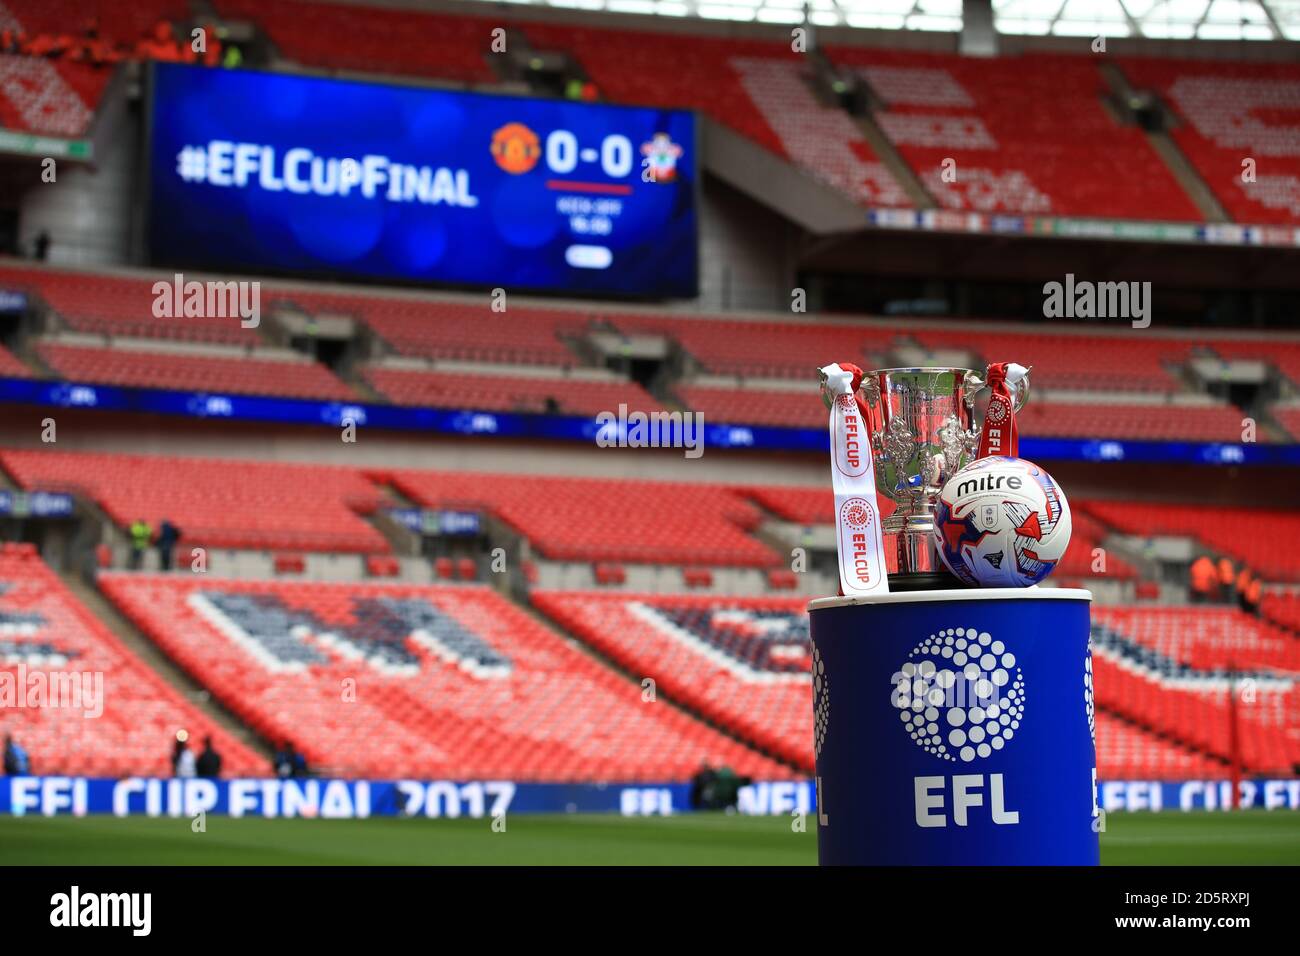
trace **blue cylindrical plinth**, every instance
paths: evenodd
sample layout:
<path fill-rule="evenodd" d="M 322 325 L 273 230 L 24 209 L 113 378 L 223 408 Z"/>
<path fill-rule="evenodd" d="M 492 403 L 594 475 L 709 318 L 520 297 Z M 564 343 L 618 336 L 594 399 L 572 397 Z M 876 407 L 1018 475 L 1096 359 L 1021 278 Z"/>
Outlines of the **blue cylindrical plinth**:
<path fill-rule="evenodd" d="M 810 606 L 813 661 L 819 861 L 824 865 L 1096 865 L 1100 860 L 1094 793 L 1096 767 L 1089 639 L 1090 593 L 1084 589 L 1022 589 L 945 590 L 816 600 Z"/>

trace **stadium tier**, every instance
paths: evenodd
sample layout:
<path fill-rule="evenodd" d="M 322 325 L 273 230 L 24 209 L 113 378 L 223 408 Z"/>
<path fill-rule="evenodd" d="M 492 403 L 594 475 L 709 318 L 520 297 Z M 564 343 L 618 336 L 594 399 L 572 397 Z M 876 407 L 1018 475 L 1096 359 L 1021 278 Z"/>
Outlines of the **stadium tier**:
<path fill-rule="evenodd" d="M 662 411 L 664 407 L 638 384 L 630 381 L 588 379 L 518 373 L 504 367 L 496 374 L 481 372 L 476 374 L 414 370 L 377 366 L 365 368 L 362 374 L 373 388 L 397 404 L 484 410 L 595 416 L 603 411 L 616 411 L 620 404 L 626 404 L 630 411 Z"/>
<path fill-rule="evenodd" d="M 1147 779 L 1164 780 L 1221 780 L 1230 777 L 1230 768 L 1226 761 L 1188 749 L 1105 711 L 1098 711 L 1096 715 L 1096 741 L 1099 778 L 1105 780 Z"/>
<path fill-rule="evenodd" d="M 0 345 L 0 377 L 14 377 L 23 378 L 32 377 L 34 373 L 15 355 L 9 350 Z"/>
<path fill-rule="evenodd" d="M 1288 773 L 1300 758 L 1300 741 L 1294 732 L 1300 717 L 1300 695 L 1293 675 L 1282 679 L 1251 671 L 1241 676 L 1254 684 L 1249 705 L 1237 705 L 1235 719 L 1226 701 L 1229 687 L 1226 677 L 1218 672 L 1198 672 L 1169 666 L 1155 653 L 1113 656 L 1109 645 L 1099 644 L 1094 649 L 1093 664 L 1097 706 L 1112 709 L 1115 713 L 1172 741 L 1227 762 L 1235 751 L 1240 755 L 1241 766 L 1248 772 L 1261 774 Z M 1233 743 L 1232 720 L 1238 721 L 1239 743 Z M 1094 642 L 1099 631 L 1094 626 Z"/>
<path fill-rule="evenodd" d="M 422 298 L 287 290 L 270 293 L 271 301 L 280 301 L 319 316 L 339 315 L 354 318 L 366 324 L 399 355 L 431 359 L 467 360 L 513 364 L 559 365 L 577 364 L 575 353 L 564 343 L 563 336 L 583 333 L 594 317 L 590 312 L 509 305 L 506 313 L 483 300 L 478 304 Z"/>
<path fill-rule="evenodd" d="M 44 363 L 65 379 L 78 382 L 197 391 L 217 390 L 237 394 L 259 394 L 310 399 L 356 401 L 360 397 L 321 364 L 296 355 L 289 359 L 258 354 L 234 356 L 190 354 L 173 350 L 164 352 L 132 347 L 101 348 L 46 342 L 37 344 L 36 353 Z"/>
<path fill-rule="evenodd" d="M 674 391 L 685 408 L 702 414 L 707 422 L 750 424 L 800 428 L 825 428 L 826 410 L 814 384 L 810 382 L 806 388 L 801 391 L 695 385 L 678 385 Z"/>
<path fill-rule="evenodd" d="M 890 332 L 874 326 L 855 327 L 849 324 L 796 323 L 784 318 L 767 321 L 749 321 L 718 318 L 685 319 L 626 313 L 606 315 L 607 319 L 620 331 L 629 334 L 664 335 L 675 341 L 708 372 L 746 377 L 809 378 L 810 371 L 825 365 L 826 355 L 837 355 L 840 359 L 873 368 L 867 357 L 876 350 L 886 348 L 892 337 Z"/>
<path fill-rule="evenodd" d="M 89 609 L 80 603 L 28 544 L 0 544 L 0 666 L 24 695 L 32 692 L 38 673 L 51 689 L 55 679 L 80 681 L 81 706 L 46 706 L 40 701 L 7 701 L 3 711 L 4 731 L 20 738 L 31 755 L 33 772 L 40 774 L 141 775 L 169 776 L 172 742 L 178 730 L 186 730 L 196 742 L 210 734 L 222 755 L 226 772 L 235 776 L 265 771 L 265 762 L 204 715 L 130 652 Z"/>
<path fill-rule="evenodd" d="M 1144 339 L 1098 335 L 1050 334 L 1037 331 L 1013 332 L 976 329 L 968 326 L 961 329 L 922 329 L 909 333 L 924 349 L 968 349 L 990 361 L 1000 361 L 992 356 L 1015 354 L 1022 365 L 1033 367 L 1032 382 L 1035 387 L 1126 392 L 1173 392 L 1180 386 L 1168 367 L 1186 360 L 1195 340 L 1162 338 Z"/>
<path fill-rule="evenodd" d="M 807 770 L 813 765 L 806 715 L 811 703 L 806 674 L 810 664 L 805 603 L 799 600 L 536 591 L 532 602 L 559 624 L 634 673 L 656 675 L 657 691 L 761 748 Z M 1106 635 L 1123 635 L 1094 653 L 1094 666 L 1106 674 L 1106 690 L 1097 697 L 1102 710 L 1098 717 L 1099 774 L 1108 779 L 1224 778 L 1229 772 L 1226 708 L 1212 672 L 1171 671 L 1165 676 L 1138 676 L 1146 663 L 1130 634 L 1151 635 L 1173 620 L 1150 608 L 1098 608 L 1098 619 L 1107 623 Z M 1300 695 L 1271 687 L 1261 692 L 1266 705 L 1242 718 L 1243 754 L 1249 770 L 1283 772 L 1300 753 L 1300 739 L 1287 733 L 1295 724 Z M 1249 634 L 1253 622 L 1236 610 L 1222 609 L 1223 628 Z M 1216 731 L 1187 733 L 1182 721 L 1194 710 L 1206 729 L 1213 723 Z M 1200 679 L 1204 690 L 1186 691 L 1187 682 Z M 1123 671 L 1125 680 L 1112 680 L 1112 671 Z"/>
<path fill-rule="evenodd" d="M 602 96 L 613 101 L 661 107 L 695 108 L 782 156 L 788 155 L 781 139 L 749 97 L 732 58 L 746 57 L 798 59 L 787 44 L 768 41 L 709 37 L 680 32 L 667 33 L 651 30 L 623 30 L 565 24 L 527 23 L 522 30 L 536 49 L 568 53 L 577 60 L 595 83 Z"/>
<path fill-rule="evenodd" d="M 1081 506 L 1095 517 L 1127 534 L 1148 536 L 1159 534 L 1181 535 L 1197 539 L 1216 552 L 1246 563 L 1266 580 L 1291 581 L 1300 579 L 1300 560 L 1291 544 L 1300 534 L 1300 515 L 1293 511 L 1266 508 L 1210 507 L 1152 502 L 1131 502 L 1091 500 Z"/>
<path fill-rule="evenodd" d="M 1036 54 L 989 59 L 840 46 L 827 49 L 835 63 L 858 70 L 884 104 L 875 120 L 943 208 L 956 210 L 1193 221 L 1202 217 L 1138 128 L 1121 124 L 1103 108 L 1101 97 L 1107 88 L 1096 57 Z M 944 161 L 956 163 L 945 176 Z M 1063 114 L 1070 117 L 1068 127 L 1060 122 Z"/>
<path fill-rule="evenodd" d="M 173 339 L 249 346 L 258 342 L 256 334 L 240 327 L 239 319 L 204 309 L 202 315 L 187 316 L 182 319 L 156 316 L 153 311 L 156 298 L 153 288 L 155 279 L 0 264 L 0 281 L 8 287 L 24 290 L 44 301 L 71 331 L 123 337 Z M 170 282 L 171 276 L 157 278 Z"/>
<path fill-rule="evenodd" d="M 54 63 L 34 57 L 0 54 L 0 126 L 22 132 L 75 138 L 86 134 L 111 74 L 107 71 L 76 63 Z"/>
<path fill-rule="evenodd" d="M 656 692 L 806 771 L 813 769 L 808 715 L 813 708 L 809 672 L 811 660 L 804 600 L 790 598 L 728 599 L 538 591 L 531 596 L 534 604 L 558 623 L 632 673 L 648 675 L 656 680 Z"/>
<path fill-rule="evenodd" d="M 1198 405 L 1174 404 L 1124 404 L 1112 401 L 1100 402 L 1068 402 L 1045 399 L 1026 404 L 1016 423 L 1022 435 L 1052 437 L 1104 435 L 1110 438 L 1160 441 L 1241 442 L 1244 413 L 1240 408 L 1228 404 Z M 1258 440 L 1267 441 L 1269 436 L 1261 432 Z"/>
<path fill-rule="evenodd" d="M 133 43 L 162 19 L 182 21 L 189 13 L 187 0 L 135 0 L 127 5 L 114 0 L 4 0 L 5 8 L 20 29 L 31 35 L 41 34 L 56 35 L 81 32 L 93 20 L 98 36 L 123 44 Z"/>
<path fill-rule="evenodd" d="M 499 779 L 522 781 L 650 781 L 688 778 L 705 760 L 727 763 L 739 773 L 766 779 L 787 779 L 791 772 L 665 703 L 644 704 L 640 685 L 601 664 L 495 592 L 481 586 L 427 587 L 341 583 L 289 584 L 112 574 L 101 576 L 101 586 L 132 621 L 230 709 L 268 740 L 292 739 L 313 766 L 332 773 L 372 778 Z"/>
<path fill-rule="evenodd" d="M 1300 440 L 1300 407 L 1291 406 L 1285 407 L 1278 406 L 1273 409 L 1274 416 L 1282 425 L 1293 440 Z"/>
<path fill-rule="evenodd" d="M 1094 619 L 1121 631 L 1139 644 L 1157 651 L 1172 661 L 1201 671 L 1246 670 L 1271 670 L 1300 674 L 1300 638 L 1230 607 L 1151 607 L 1133 608 L 1097 606 L 1093 613 Z"/>
<path fill-rule="evenodd" d="M 467 83 L 486 83 L 495 79 L 487 60 L 496 20 L 342 4 L 305 3 L 292 0 L 217 0 L 216 9 L 224 17 L 257 22 L 287 59 L 306 65 L 381 74 L 427 76 Z"/>
<path fill-rule="evenodd" d="M 389 551 L 388 541 L 357 514 L 377 508 L 381 494 L 354 469 L 324 466 L 180 457 L 14 450 L 0 452 L 0 465 L 23 488 L 67 489 L 84 494 L 97 503 L 115 523 L 124 528 L 142 518 L 156 528 L 166 518 L 183 530 L 183 544 L 204 547 L 381 553 Z"/>
<path fill-rule="evenodd" d="M 904 207 L 913 204 L 903 187 L 873 149 L 856 121 L 838 106 L 819 101 L 808 82 L 808 72 L 804 64 L 786 59 L 750 57 L 735 57 L 730 62 L 748 95 L 777 135 L 790 159 L 807 172 L 844 193 L 854 201 L 865 206 Z"/>
<path fill-rule="evenodd" d="M 1300 594 L 1293 592 L 1274 592 L 1266 593 L 1262 596 L 1261 608 L 1263 615 L 1271 621 L 1293 634 L 1300 634 Z"/>
<path fill-rule="evenodd" d="M 1300 387 L 1300 344 L 1288 341 L 1273 341 L 1254 339 L 1249 341 L 1233 341 L 1215 340 L 1212 344 L 1213 352 L 1226 359 L 1250 359 L 1270 363 L 1295 386 Z"/>
<path fill-rule="evenodd" d="M 1134 87 L 1156 91 L 1181 121 L 1170 133 L 1228 213 L 1237 221 L 1257 223 L 1295 223 L 1300 217 L 1300 144 L 1293 125 L 1294 113 L 1300 106 L 1300 70 L 1293 64 L 1165 60 L 1125 58 L 1121 67 Z M 1248 157 L 1257 164 L 1249 177 L 1244 162 Z"/>
<path fill-rule="evenodd" d="M 901 361 L 981 365 L 1011 354 L 1032 368 L 1036 395 L 1022 414 L 1021 433 L 1040 437 L 1096 437 L 1158 441 L 1240 442 L 1247 409 L 1210 397 L 1187 371 L 1194 359 L 1252 359 L 1274 366 L 1281 375 L 1300 380 L 1300 344 L 1208 338 L 1085 333 L 1003 323 L 986 330 L 969 324 L 738 319 L 714 315 L 681 316 L 596 308 L 512 304 L 501 314 L 490 303 L 404 294 L 344 293 L 280 284 L 264 286 L 261 299 L 269 313 L 354 321 L 357 351 L 373 360 L 343 362 L 338 373 L 320 363 L 269 345 L 277 341 L 273 318 L 258 329 L 242 329 L 237 318 L 161 319 L 153 314 L 152 278 L 9 265 L 0 267 L 0 281 L 49 305 L 55 336 L 27 340 L 33 354 L 58 377 L 80 382 L 348 401 L 370 396 L 402 405 L 590 416 L 626 404 L 631 409 L 700 411 L 708 422 L 822 429 L 825 410 L 810 384 L 801 392 L 764 379 L 803 379 L 829 355 L 873 368 Z M 594 364 L 591 336 L 612 333 L 660 338 L 685 359 L 646 388 Z M 1284 391 L 1273 424 L 1263 424 L 1256 435 L 1261 442 L 1292 441 L 1300 432 L 1289 394 Z M 18 377 L 40 375 L 13 356 L 0 351 L 0 374 Z"/>
<path fill-rule="evenodd" d="M 666 564 L 774 567 L 783 562 L 780 556 L 749 535 L 761 517 L 755 507 L 726 486 L 672 482 L 448 472 L 396 471 L 371 473 L 376 480 L 390 482 L 401 493 L 429 508 L 475 507 L 488 509 L 514 530 L 526 536 L 543 556 L 558 560 L 640 562 Z"/>

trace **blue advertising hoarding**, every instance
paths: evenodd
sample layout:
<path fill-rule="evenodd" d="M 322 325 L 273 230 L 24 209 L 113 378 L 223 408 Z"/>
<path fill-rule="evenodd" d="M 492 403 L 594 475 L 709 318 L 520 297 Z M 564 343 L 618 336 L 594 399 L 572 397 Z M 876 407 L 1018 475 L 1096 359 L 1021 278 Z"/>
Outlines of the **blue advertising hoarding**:
<path fill-rule="evenodd" d="M 697 291 L 697 147 L 694 116 L 690 112 L 538 98 L 501 96 L 280 74 L 155 64 L 151 100 L 149 240 L 154 261 L 178 266 L 338 276 L 622 297 L 693 297 Z"/>
<path fill-rule="evenodd" d="M 24 378 L 0 378 L 0 403 L 158 414 L 187 417 L 337 427 L 349 421 L 362 428 L 520 439 L 538 439 L 594 443 L 604 428 L 594 416 L 588 417 L 320 401 L 276 397 L 138 388 Z M 1264 443 L 1239 444 L 1023 437 L 1020 446 L 1021 455 L 1033 461 L 1059 461 L 1173 463 L 1219 466 L 1300 466 L 1300 445 Z M 704 449 L 828 453 L 826 430 L 705 422 L 702 443 Z"/>
<path fill-rule="evenodd" d="M 688 811 L 690 784 L 678 782 L 623 784 L 426 780 L 381 781 L 308 779 L 187 780 L 134 777 L 118 779 L 50 775 L 0 778 L 0 816 L 112 814 L 119 816 L 191 816 L 201 812 L 232 816 L 350 818 L 393 815 L 486 818 L 507 813 L 618 813 L 625 816 L 659 816 Z M 1158 781 L 1120 780 L 1099 783 L 1097 802 L 1102 811 L 1222 811 L 1230 804 L 1231 784 L 1227 781 Z M 740 790 L 737 810 L 744 815 L 807 815 L 816 808 L 816 791 L 812 780 L 758 781 Z M 1300 779 L 1259 779 L 1240 781 L 1240 806 L 1300 811 Z"/>

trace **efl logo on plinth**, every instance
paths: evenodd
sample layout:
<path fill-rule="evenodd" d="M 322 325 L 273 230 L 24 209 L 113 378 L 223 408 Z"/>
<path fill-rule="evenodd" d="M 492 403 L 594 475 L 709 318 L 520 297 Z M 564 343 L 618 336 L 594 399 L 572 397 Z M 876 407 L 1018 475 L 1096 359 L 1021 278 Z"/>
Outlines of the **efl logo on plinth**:
<path fill-rule="evenodd" d="M 990 756 L 1013 739 L 1023 717 L 1026 697 L 1024 677 L 1013 653 L 989 632 L 963 626 L 940 630 L 915 646 L 896 676 L 892 702 L 900 711 L 903 728 L 919 747 L 945 760 L 967 762 Z"/>

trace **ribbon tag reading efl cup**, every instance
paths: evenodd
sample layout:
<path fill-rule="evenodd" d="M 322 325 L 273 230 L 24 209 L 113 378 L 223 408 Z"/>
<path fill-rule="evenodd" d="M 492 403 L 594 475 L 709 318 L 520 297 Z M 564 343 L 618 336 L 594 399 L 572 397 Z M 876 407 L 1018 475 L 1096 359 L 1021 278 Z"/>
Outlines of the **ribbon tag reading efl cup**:
<path fill-rule="evenodd" d="M 846 596 L 888 593 L 888 586 L 880 515 L 877 502 L 874 465 L 867 428 L 855 396 L 863 372 L 855 367 L 832 364 L 820 370 L 824 398 L 830 409 L 829 426 L 836 519 L 838 563 L 842 593 Z"/>
<path fill-rule="evenodd" d="M 1015 405 L 1012 389 L 1018 387 L 1028 373 L 1028 369 L 1015 363 L 993 363 L 988 368 L 986 383 L 991 392 L 977 457 L 999 456 L 1018 457 L 1018 436 L 1015 418 Z"/>

